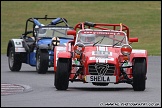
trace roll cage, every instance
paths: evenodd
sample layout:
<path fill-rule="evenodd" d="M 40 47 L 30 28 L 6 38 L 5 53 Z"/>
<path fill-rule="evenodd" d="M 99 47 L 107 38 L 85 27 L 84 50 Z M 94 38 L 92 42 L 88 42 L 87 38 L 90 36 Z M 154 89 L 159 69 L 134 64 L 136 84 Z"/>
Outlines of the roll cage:
<path fill-rule="evenodd" d="M 74 28 L 74 30 L 78 31 L 76 30 L 81 29 L 81 30 L 88 29 L 92 29 L 107 30 L 111 30 L 124 31 L 127 35 L 128 41 L 129 39 L 129 34 L 130 36 L 129 31 L 129 30 L 128 26 L 125 25 L 121 23 L 119 24 L 112 24 L 100 23 L 96 23 L 85 21 L 86 22 L 82 22 L 77 24 L 76 25 Z"/>
<path fill-rule="evenodd" d="M 37 24 L 38 26 L 42 23 L 38 22 L 41 20 L 42 21 L 53 20 L 47 25 L 45 26 L 49 26 L 54 27 L 57 25 L 57 27 L 65 27 L 72 28 L 74 27 L 70 27 L 68 24 L 68 21 L 64 18 L 58 18 L 60 17 L 56 18 L 52 17 L 47 17 L 47 15 L 45 15 L 45 17 L 40 18 L 42 17 L 35 17 L 29 18 L 26 20 L 25 31 L 23 35 L 25 38 L 28 34 L 32 33 L 32 34 L 35 38 L 34 29 Z M 28 30 L 29 23 L 30 21 L 33 25 L 32 26 L 32 30 Z M 61 26 L 58 24 L 63 24 Z"/>

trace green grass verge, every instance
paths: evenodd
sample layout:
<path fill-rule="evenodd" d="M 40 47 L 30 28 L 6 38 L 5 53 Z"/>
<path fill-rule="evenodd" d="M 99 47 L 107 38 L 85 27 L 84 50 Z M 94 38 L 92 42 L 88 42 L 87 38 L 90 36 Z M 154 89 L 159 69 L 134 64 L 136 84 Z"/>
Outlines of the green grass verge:
<path fill-rule="evenodd" d="M 24 32 L 26 20 L 31 17 L 43 17 L 47 14 L 50 17 L 63 17 L 67 19 L 69 24 L 74 27 L 77 23 L 81 22 L 88 21 L 99 23 L 122 23 L 126 25 L 130 28 L 130 37 L 139 37 L 139 43 L 132 43 L 132 47 L 136 49 L 146 49 L 149 55 L 161 55 L 161 1 L 1 1 L 1 55 L 6 53 L 7 46 L 9 39 L 15 38 L 19 38 L 20 35 Z"/>

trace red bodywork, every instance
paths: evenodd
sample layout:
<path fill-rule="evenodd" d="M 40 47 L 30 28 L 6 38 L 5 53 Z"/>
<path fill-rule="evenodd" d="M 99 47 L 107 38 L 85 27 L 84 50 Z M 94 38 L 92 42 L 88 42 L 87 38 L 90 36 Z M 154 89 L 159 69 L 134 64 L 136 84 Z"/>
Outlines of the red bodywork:
<path fill-rule="evenodd" d="M 138 38 L 130 38 L 129 35 L 129 29 L 126 25 L 122 24 L 110 24 L 100 23 L 82 22 L 75 25 L 74 31 L 68 31 L 69 35 L 73 35 L 75 40 L 68 42 L 66 46 L 56 46 L 54 52 L 54 70 L 56 73 L 57 69 L 57 61 L 59 58 L 63 58 L 72 60 L 71 69 L 69 77 L 69 81 L 81 81 L 85 83 L 90 82 L 91 82 L 95 85 L 102 85 L 110 83 L 118 84 L 119 83 L 127 83 L 132 84 L 132 77 L 133 79 L 132 68 L 134 63 L 134 59 L 138 58 L 142 58 L 146 60 L 146 68 L 147 66 L 147 51 L 145 50 L 132 49 L 130 46 L 130 49 L 121 46 L 115 47 L 117 46 L 104 46 L 96 45 L 82 46 L 80 52 L 81 54 L 76 53 L 77 47 L 77 37 L 80 33 L 89 34 L 103 34 L 107 36 L 110 35 L 117 35 L 117 34 L 122 36 L 126 35 L 127 37 L 127 42 L 125 42 L 126 46 L 133 42 L 138 42 Z M 121 51 L 121 47 L 124 53 L 124 51 L 132 52 L 128 55 L 123 55 Z M 123 66 L 124 62 L 126 62 L 128 66 Z M 118 39 L 114 38 L 113 38 L 114 42 L 119 40 Z M 88 32 L 87 29 L 91 29 Z M 102 54 L 97 54 L 100 53 Z M 109 77 L 104 77 L 107 76 Z"/>

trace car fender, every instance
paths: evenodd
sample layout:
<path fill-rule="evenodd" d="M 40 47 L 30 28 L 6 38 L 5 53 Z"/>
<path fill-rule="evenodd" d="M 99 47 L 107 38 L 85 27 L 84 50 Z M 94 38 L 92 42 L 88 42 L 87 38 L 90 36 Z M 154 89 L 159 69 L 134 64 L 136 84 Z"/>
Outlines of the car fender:
<path fill-rule="evenodd" d="M 132 57 L 135 58 L 139 57 L 146 58 L 147 56 L 147 52 L 148 51 L 144 50 L 133 49 L 132 52 Z"/>
<path fill-rule="evenodd" d="M 146 59 L 146 63 L 148 63 L 148 55 L 147 50 L 143 50 L 133 49 L 132 52 L 131 57 L 130 55 L 132 61 L 134 58 L 145 58 Z"/>
<path fill-rule="evenodd" d="M 23 46 L 23 39 L 12 39 L 10 40 L 9 40 L 7 48 L 7 56 L 9 56 L 9 51 L 10 47 L 14 47 L 15 49 L 15 53 L 18 52 L 26 52 L 25 48 Z"/>
<path fill-rule="evenodd" d="M 35 49 L 36 54 L 35 57 L 37 54 L 39 49 L 40 50 L 48 50 L 49 48 L 50 47 L 46 44 L 41 44 L 36 46 L 36 51 Z"/>
<path fill-rule="evenodd" d="M 38 49 L 49 49 L 49 46 L 46 44 L 40 44 L 39 46 L 38 44 Z"/>
<path fill-rule="evenodd" d="M 61 52 L 65 52 L 67 48 L 66 46 L 55 46 L 54 51 L 54 71 L 56 71 L 57 65 L 57 61 L 59 57 L 58 58 L 58 53 Z"/>
<path fill-rule="evenodd" d="M 71 58 L 72 57 L 70 52 L 59 52 L 58 54 L 58 58 Z"/>

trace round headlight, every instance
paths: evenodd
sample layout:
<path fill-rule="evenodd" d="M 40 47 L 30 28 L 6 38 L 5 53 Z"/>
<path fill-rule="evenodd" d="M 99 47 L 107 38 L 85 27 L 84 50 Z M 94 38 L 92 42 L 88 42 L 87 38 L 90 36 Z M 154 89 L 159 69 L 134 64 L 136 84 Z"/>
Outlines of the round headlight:
<path fill-rule="evenodd" d="M 60 39 L 57 37 L 53 37 L 52 39 L 52 43 L 55 47 L 56 46 L 60 44 Z"/>
<path fill-rule="evenodd" d="M 132 47 L 129 45 L 123 45 L 121 48 L 121 52 L 122 54 L 128 56 L 126 55 L 130 55 L 132 51 Z"/>

